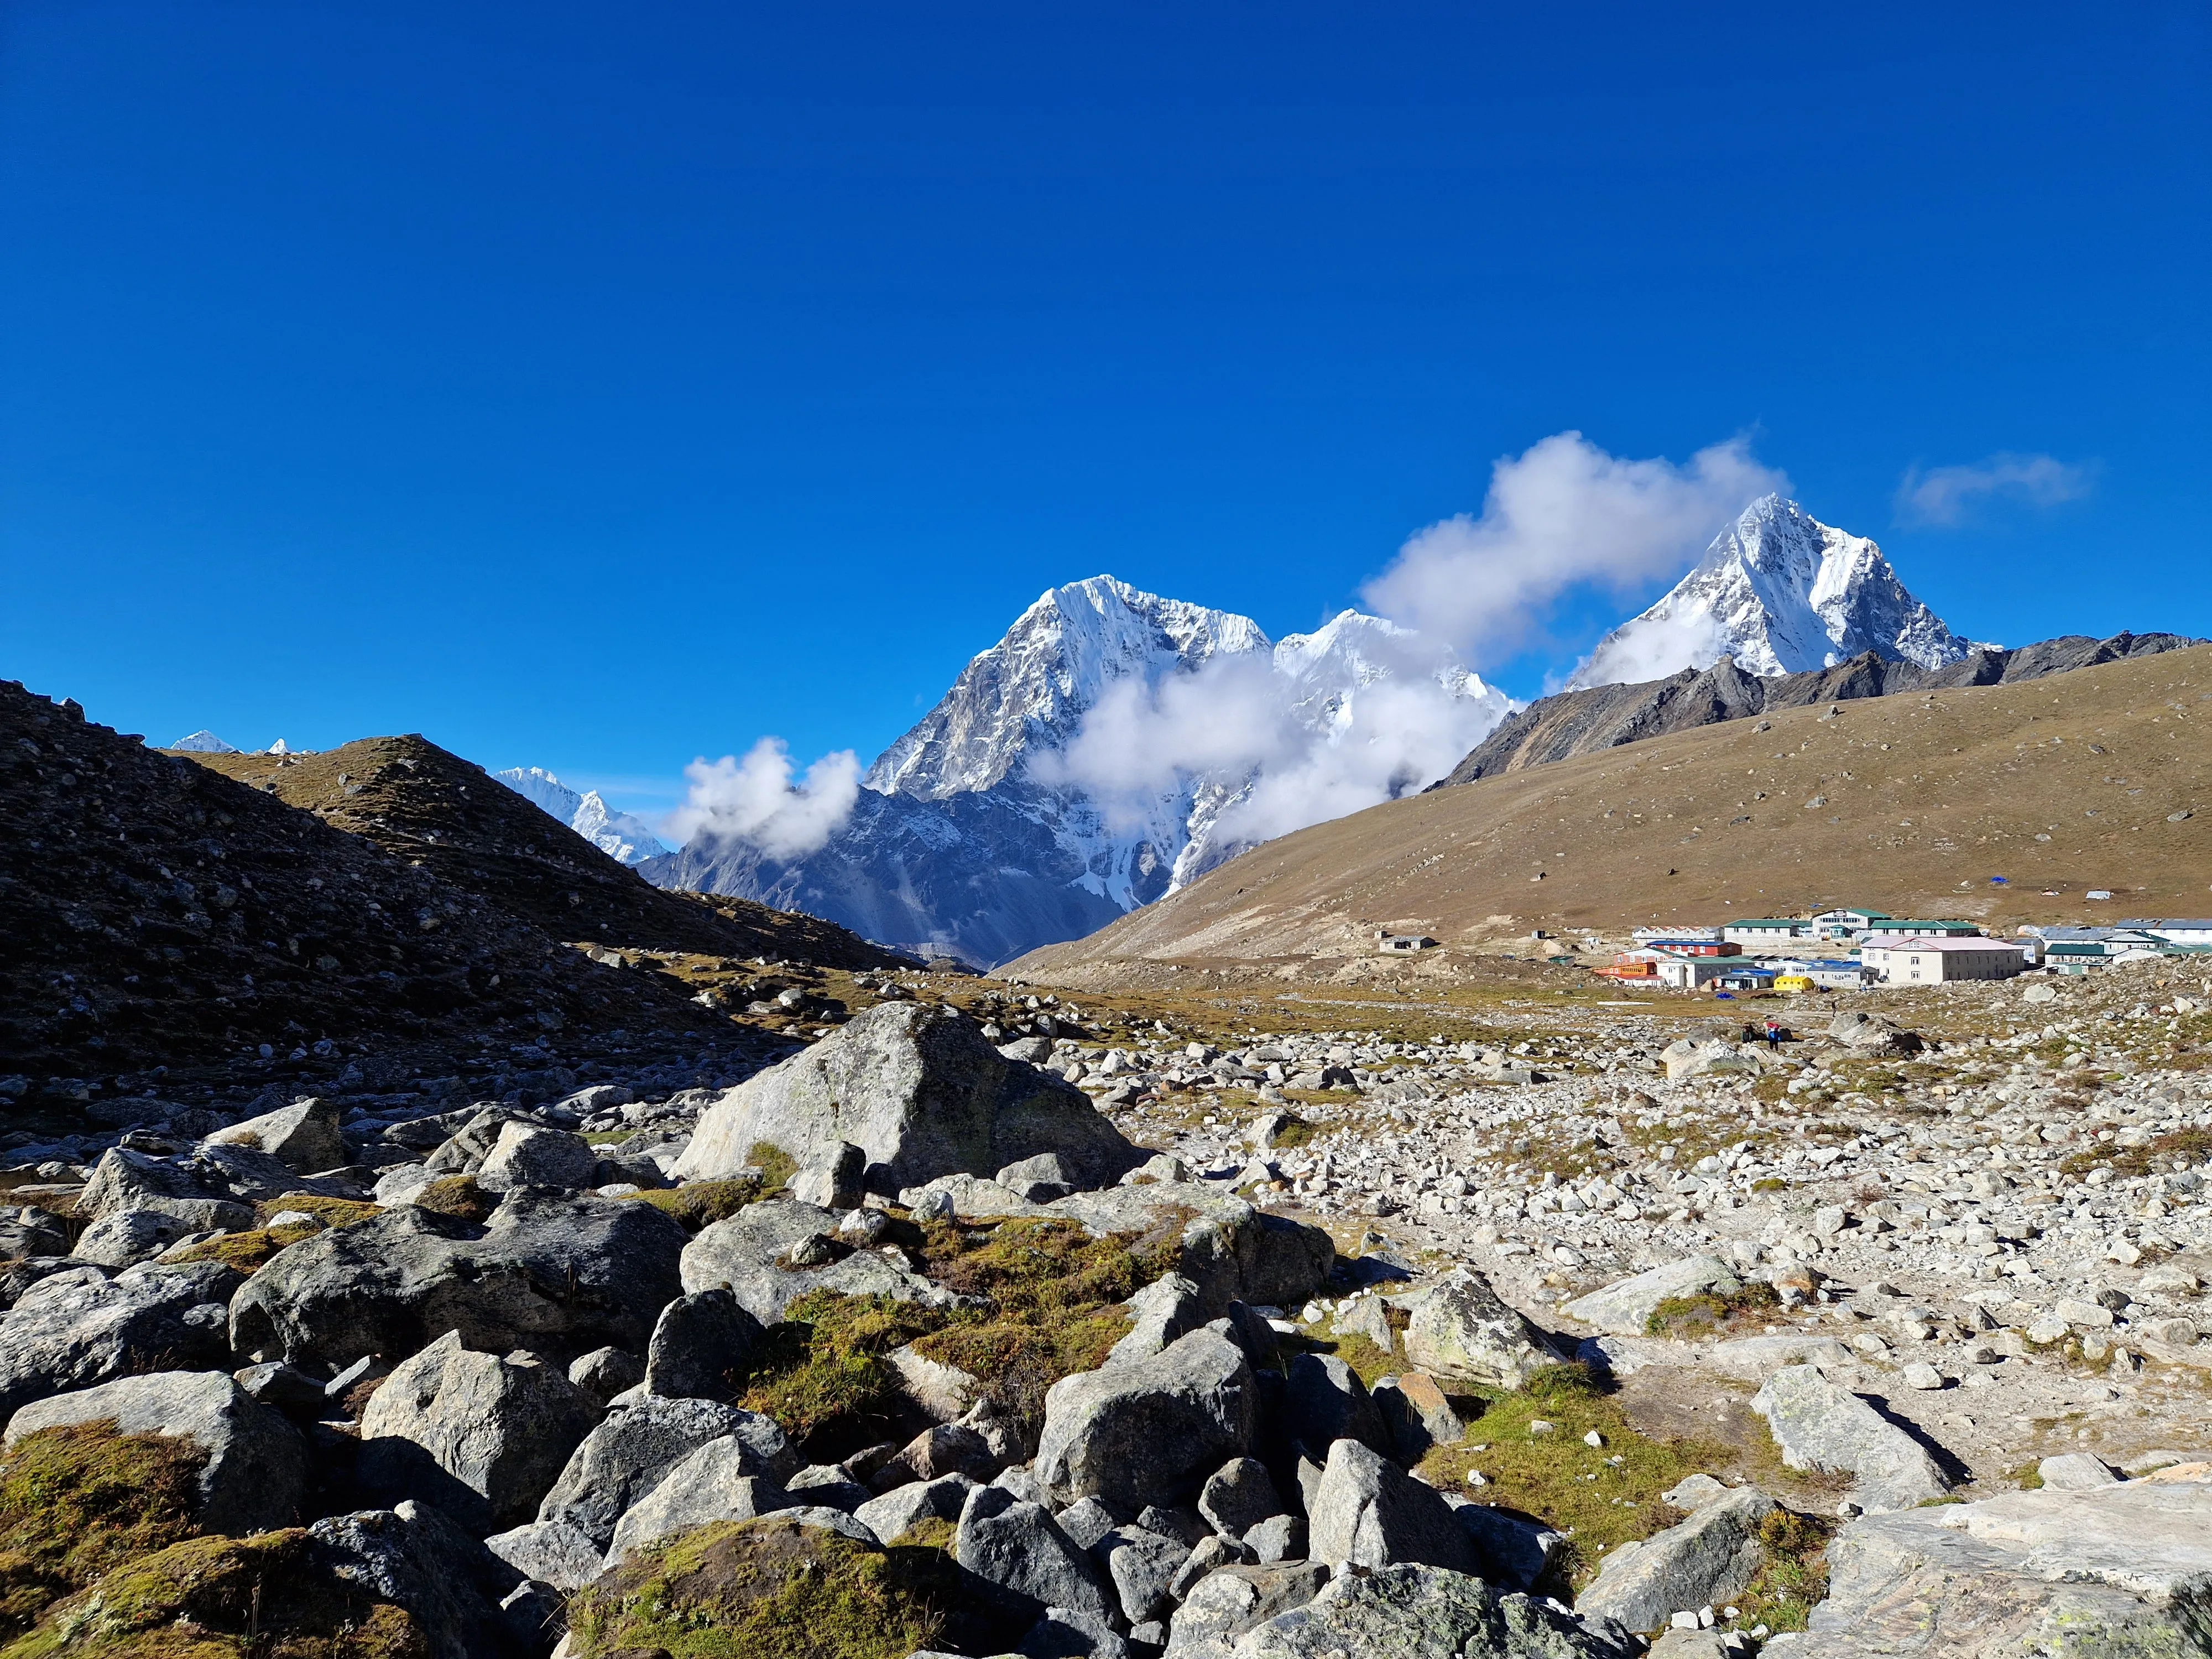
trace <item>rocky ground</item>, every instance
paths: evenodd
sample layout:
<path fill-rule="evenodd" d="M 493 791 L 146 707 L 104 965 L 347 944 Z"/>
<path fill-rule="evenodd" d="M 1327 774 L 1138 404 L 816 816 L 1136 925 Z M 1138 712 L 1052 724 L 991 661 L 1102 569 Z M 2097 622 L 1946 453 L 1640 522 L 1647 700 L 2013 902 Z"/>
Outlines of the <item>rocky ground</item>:
<path fill-rule="evenodd" d="M 1056 995 L 1042 988 L 877 972 L 840 981 L 837 1008 L 751 980 L 769 1032 L 584 1060 L 533 1039 L 435 1078 L 337 1075 L 309 1099 L 217 1094 L 16 1148 L 0 1275 L 0 1639 L 41 1653 L 230 1655 L 1149 1655 L 1987 1654 L 2212 1652 L 2212 1438 L 2204 1424 L 2212 1328 L 2212 1108 L 2202 1083 L 2212 987 L 2135 969 L 2102 978 L 1763 1004 L 1800 1028 L 1771 1048 L 1686 1000 L 1571 998 L 1514 981 L 1480 1009 Z"/>

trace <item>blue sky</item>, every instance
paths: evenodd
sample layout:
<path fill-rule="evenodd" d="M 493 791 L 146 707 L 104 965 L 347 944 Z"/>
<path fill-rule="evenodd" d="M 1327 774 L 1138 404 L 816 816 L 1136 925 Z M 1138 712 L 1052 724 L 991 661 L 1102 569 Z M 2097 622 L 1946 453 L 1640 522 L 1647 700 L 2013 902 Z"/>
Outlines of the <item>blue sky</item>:
<path fill-rule="evenodd" d="M 1911 586 L 1963 632 L 2014 643 L 2063 631 L 2212 628 L 2203 474 L 2211 437 L 2212 13 L 2204 5 L 1804 8 L 322 5 L 14 0 L 0 10 L 0 672 L 162 741 L 204 725 L 244 745 L 417 730 L 489 766 L 540 763 L 643 808 L 685 763 L 780 733 L 800 757 L 887 743 L 1044 586 L 1101 571 L 1296 631 L 1349 604 L 1414 531 L 1480 504 L 1492 462 L 1568 428 L 1616 455 L 1676 459 L 1741 434 L 1817 516 L 1880 539 Z M 2061 502 L 1981 497 L 1950 525 L 1899 521 L 1902 478 L 1999 454 L 2051 457 L 2094 482 Z M 1527 696 L 1647 592 L 1577 595 L 1477 665 Z"/>

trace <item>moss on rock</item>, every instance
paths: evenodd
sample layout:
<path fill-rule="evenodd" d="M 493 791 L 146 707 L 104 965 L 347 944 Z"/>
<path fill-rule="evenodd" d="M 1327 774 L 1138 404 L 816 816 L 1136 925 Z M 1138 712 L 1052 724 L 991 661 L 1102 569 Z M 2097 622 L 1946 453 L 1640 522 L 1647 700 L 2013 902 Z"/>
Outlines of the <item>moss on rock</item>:
<path fill-rule="evenodd" d="M 420 1189 L 410 1201 L 420 1208 L 453 1216 L 479 1225 L 488 1219 L 499 1203 L 499 1195 L 483 1189 L 471 1176 L 459 1176 L 436 1179 Z"/>
<path fill-rule="evenodd" d="M 664 1545 L 642 1551 L 576 1595 L 569 1605 L 570 1627 L 586 1659 L 663 1652 L 672 1659 L 894 1659 L 951 1642 L 975 1651 L 993 1651 L 1006 1633 L 975 1627 L 974 1596 L 963 1595 L 959 1571 L 941 1550 L 908 1546 L 876 1551 L 827 1531 L 773 1516 L 757 1521 L 718 1523 L 679 1534 Z"/>
<path fill-rule="evenodd" d="M 0 1635 L 18 1632 L 34 1624 L 53 1601 L 82 1589 L 119 1564 L 196 1534 L 199 1477 L 206 1455 L 188 1440 L 152 1434 L 121 1434 L 112 1419 L 44 1430 L 25 1437 L 0 1458 Z"/>
<path fill-rule="evenodd" d="M 672 1188 L 645 1190 L 628 1195 L 632 1200 L 647 1204 L 667 1213 L 694 1234 L 714 1223 L 726 1219 L 763 1196 L 766 1189 L 763 1181 L 748 1176 L 732 1179 L 694 1182 Z"/>

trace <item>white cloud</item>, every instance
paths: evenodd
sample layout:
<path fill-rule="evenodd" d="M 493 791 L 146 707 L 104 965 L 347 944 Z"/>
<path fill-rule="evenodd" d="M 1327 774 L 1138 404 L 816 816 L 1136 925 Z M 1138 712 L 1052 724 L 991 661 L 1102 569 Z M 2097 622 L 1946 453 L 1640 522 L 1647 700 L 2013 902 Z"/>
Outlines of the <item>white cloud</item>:
<path fill-rule="evenodd" d="M 2093 489 L 2097 468 L 2063 463 L 2050 455 L 1999 453 L 1977 464 L 1908 470 L 1898 489 L 1894 507 L 1901 523 L 1947 526 L 1960 525 L 1977 500 L 2001 497 L 2022 501 L 2040 508 L 2083 498 Z"/>
<path fill-rule="evenodd" d="M 1249 845 L 1397 798 L 1442 777 L 1498 723 L 1508 704 L 1476 681 L 1463 692 L 1413 665 L 1425 657 L 1431 670 L 1449 655 L 1401 639 L 1394 643 L 1412 672 L 1358 683 L 1316 702 L 1314 686 L 1259 653 L 1212 658 L 1194 672 L 1170 674 L 1153 683 L 1126 679 L 1107 689 L 1064 752 L 1037 756 L 1029 775 L 1038 782 L 1080 789 L 1117 835 L 1162 830 L 1180 814 L 1162 811 L 1187 788 L 1223 803 L 1206 840 L 1215 850 Z"/>
<path fill-rule="evenodd" d="M 1419 531 L 1406 543 L 1390 567 L 1364 590 L 1370 605 L 1387 617 L 1474 653 L 1514 644 L 1535 629 L 1545 607 L 1570 588 L 1592 585 L 1626 593 L 1656 578 L 1677 574 L 1753 498 L 1790 489 L 1786 477 L 1756 462 L 1742 437 L 1700 450 L 1682 467 L 1661 458 L 1635 461 L 1610 455 L 1571 430 L 1545 438 L 1522 454 L 1497 460 L 1480 516 L 1460 514 Z"/>
<path fill-rule="evenodd" d="M 1578 687 L 1644 683 L 1666 678 L 1686 666 L 1701 667 L 1714 665 L 1721 654 L 1721 623 L 1711 612 L 1697 611 L 1684 617 L 1651 616 L 1634 620 L 1603 642 L 1583 664 L 1578 665 L 1566 684 Z"/>
<path fill-rule="evenodd" d="M 811 763 L 802 782 L 793 783 L 795 768 L 782 739 L 761 738 L 741 761 L 730 755 L 711 763 L 702 757 L 684 769 L 690 785 L 688 799 L 669 818 L 668 830 L 680 845 L 702 835 L 719 841 L 743 841 L 772 858 L 787 860 L 816 851 L 846 822 L 857 799 L 860 767 L 851 750 L 831 752 Z"/>

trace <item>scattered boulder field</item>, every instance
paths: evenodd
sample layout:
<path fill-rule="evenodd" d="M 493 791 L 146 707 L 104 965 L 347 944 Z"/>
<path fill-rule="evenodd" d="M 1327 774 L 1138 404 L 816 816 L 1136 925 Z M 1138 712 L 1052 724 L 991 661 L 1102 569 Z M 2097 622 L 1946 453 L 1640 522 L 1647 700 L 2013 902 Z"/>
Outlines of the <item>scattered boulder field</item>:
<path fill-rule="evenodd" d="M 428 1104 L 317 1097 L 173 1120 L 16 1170 L 0 1236 L 0 1653 L 143 1653 L 181 1632 L 198 1654 L 594 1659 L 666 1656 L 1456 1656 L 2179 1654 L 2212 1652 L 2212 1437 L 2205 1434 L 2211 1121 L 2194 1066 L 2212 997 L 2120 973 L 2093 984 L 1960 988 L 1906 1024 L 1892 999 L 1839 1006 L 1776 1048 L 1661 1006 L 1498 1003 L 1487 1041 L 1362 1030 L 1092 1035 L 1074 1010 L 1004 985 L 902 989 L 726 1085 Z"/>

